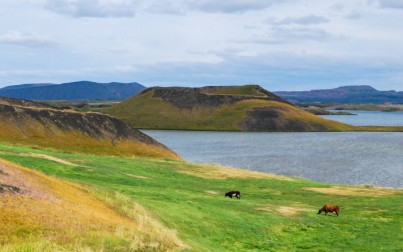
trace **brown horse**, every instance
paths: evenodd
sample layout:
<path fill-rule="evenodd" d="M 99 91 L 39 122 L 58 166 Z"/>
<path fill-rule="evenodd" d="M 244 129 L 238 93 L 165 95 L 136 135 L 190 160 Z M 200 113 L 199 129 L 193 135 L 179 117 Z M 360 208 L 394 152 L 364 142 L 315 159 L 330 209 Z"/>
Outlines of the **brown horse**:
<path fill-rule="evenodd" d="M 321 214 L 321 212 L 325 212 L 325 216 L 329 212 L 335 213 L 337 216 L 338 218 L 339 214 L 339 206 L 330 204 L 325 204 L 320 210 L 319 208 L 318 214 Z"/>

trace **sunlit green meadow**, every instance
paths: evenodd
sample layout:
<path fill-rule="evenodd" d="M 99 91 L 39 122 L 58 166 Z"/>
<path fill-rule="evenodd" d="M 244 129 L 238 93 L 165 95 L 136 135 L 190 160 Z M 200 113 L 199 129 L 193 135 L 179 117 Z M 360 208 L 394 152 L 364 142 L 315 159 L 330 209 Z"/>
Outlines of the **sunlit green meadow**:
<path fill-rule="evenodd" d="M 121 195 L 121 203 L 108 203 L 110 208 L 126 216 L 124 208 L 126 202 L 134 202 L 151 216 L 174 233 L 184 245 L 155 249 L 149 246 L 146 250 L 168 250 L 172 249 L 190 251 L 403 251 L 403 191 L 375 188 L 338 186 L 298 179 L 232 169 L 169 160 L 104 156 L 58 152 L 50 149 L 32 148 L 6 144 L 0 144 L 0 157 L 28 168 L 39 171 L 51 176 L 74 182 L 94 193 L 98 191 Z M 317 215 L 318 208 L 327 203 L 337 204 L 341 208 L 339 217 L 332 215 Z M 55 246 L 62 248 L 73 248 L 67 242 L 59 241 L 54 244 L 43 238 L 38 249 L 27 249 L 23 251 L 41 251 L 40 247 Z M 241 200 L 225 198 L 224 193 L 230 190 L 241 190 Z M 86 243 L 83 251 L 100 251 L 99 244 Z M 112 242 L 106 251 L 127 251 L 128 247 L 114 246 Z M 7 243 L 2 239 L 1 245 L 4 250 L 16 245 L 11 242 Z M 24 241 L 16 239 L 17 246 L 25 246 Z M 104 202 L 111 202 L 106 197 L 97 196 Z M 157 236 L 162 236 L 157 232 L 148 232 Z M 140 246 L 131 250 L 142 250 Z M 80 251 L 79 245 L 73 249 Z"/>

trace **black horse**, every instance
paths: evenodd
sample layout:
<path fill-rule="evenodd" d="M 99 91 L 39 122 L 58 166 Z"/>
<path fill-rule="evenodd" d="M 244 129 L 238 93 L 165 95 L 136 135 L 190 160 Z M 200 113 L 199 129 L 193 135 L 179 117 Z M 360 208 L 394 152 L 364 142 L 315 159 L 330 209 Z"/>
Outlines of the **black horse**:
<path fill-rule="evenodd" d="M 240 199 L 240 191 L 229 191 L 231 192 L 227 192 L 225 195 L 225 197 L 231 197 L 229 198 L 236 197 L 238 199 Z"/>

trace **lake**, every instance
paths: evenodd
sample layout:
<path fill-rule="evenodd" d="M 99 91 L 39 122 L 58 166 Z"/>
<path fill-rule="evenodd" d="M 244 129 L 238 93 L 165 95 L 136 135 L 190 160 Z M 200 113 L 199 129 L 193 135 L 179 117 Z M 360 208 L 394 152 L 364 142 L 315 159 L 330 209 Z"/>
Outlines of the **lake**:
<path fill-rule="evenodd" d="M 156 130 L 141 130 L 145 133 L 177 152 L 181 157 L 190 162 L 214 164 L 270 173 L 304 178 L 317 181 L 340 184 L 380 186 L 384 187 L 403 188 L 403 132 L 311 132 L 303 133 L 243 132 L 172 131 Z M 353 116 L 322 116 L 327 118 L 357 125 L 403 125 L 403 112 L 384 112 L 350 111 L 359 115 Z"/>
<path fill-rule="evenodd" d="M 190 162 L 215 164 L 271 173 L 304 178 L 312 180 L 340 184 L 363 185 L 369 185 L 386 187 L 403 188 L 403 133 L 344 132 L 340 133 L 266 133 L 244 132 L 165 131 L 159 130 L 144 130 L 142 131 L 177 152 L 181 157 Z"/>

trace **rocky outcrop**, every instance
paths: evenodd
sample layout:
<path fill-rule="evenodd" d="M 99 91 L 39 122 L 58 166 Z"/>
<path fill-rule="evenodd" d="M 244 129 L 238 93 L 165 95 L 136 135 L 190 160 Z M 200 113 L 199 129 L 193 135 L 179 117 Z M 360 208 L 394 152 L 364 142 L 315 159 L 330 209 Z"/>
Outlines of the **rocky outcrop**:
<path fill-rule="evenodd" d="M 0 105 L 18 106 L 36 108 L 49 108 L 54 109 L 55 107 L 42 103 L 28 100 L 19 99 L 3 97 L 0 97 Z"/>
<path fill-rule="evenodd" d="M 10 185 L 0 183 L 0 193 L 12 193 L 16 194 L 20 193 L 21 190 L 18 187 Z"/>

